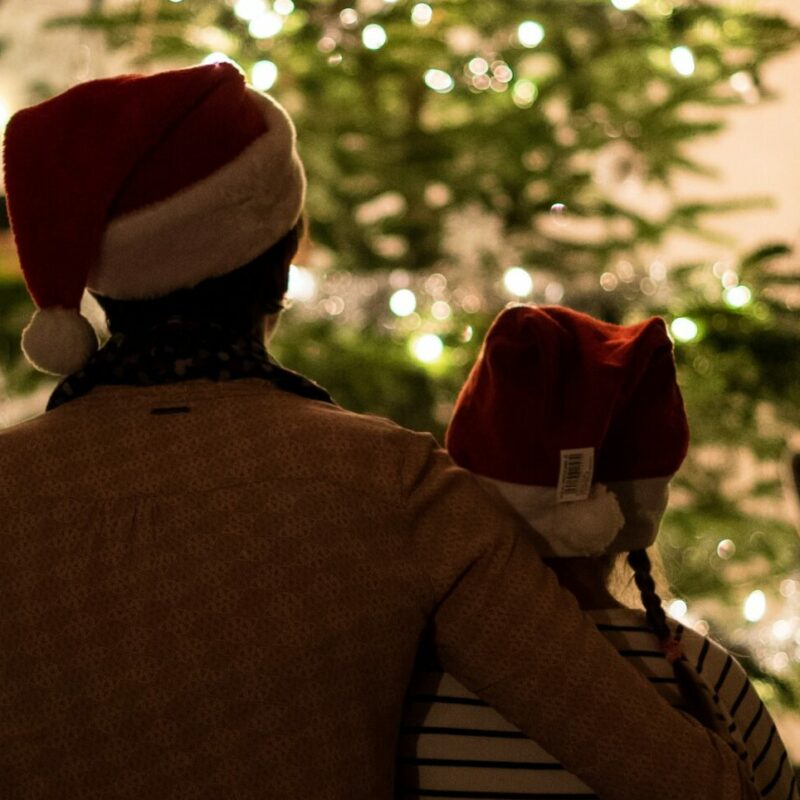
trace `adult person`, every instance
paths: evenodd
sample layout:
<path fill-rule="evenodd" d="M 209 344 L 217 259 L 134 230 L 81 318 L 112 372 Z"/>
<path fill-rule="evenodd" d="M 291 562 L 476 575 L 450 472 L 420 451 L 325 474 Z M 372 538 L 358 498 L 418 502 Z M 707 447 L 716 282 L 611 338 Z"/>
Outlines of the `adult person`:
<path fill-rule="evenodd" d="M 727 745 L 664 703 L 594 630 L 523 538 L 520 523 L 485 496 L 472 476 L 455 466 L 430 437 L 336 407 L 323 390 L 270 360 L 259 337 L 274 326 L 298 233 L 305 183 L 291 122 L 276 102 L 249 89 L 233 66 L 221 65 L 85 83 L 11 118 L 5 140 L 6 184 L 11 220 L 25 279 L 39 310 L 23 335 L 23 350 L 38 367 L 63 376 L 44 415 L 0 434 L 0 608 L 0 795 L 4 798 L 338 798 L 377 800 L 390 797 L 402 701 L 422 632 L 429 626 L 443 665 L 539 741 L 606 798 L 736 798 L 752 796 Z M 106 308 L 112 339 L 101 350 L 77 307 L 87 286 Z M 605 675 L 601 693 L 593 676 Z"/>

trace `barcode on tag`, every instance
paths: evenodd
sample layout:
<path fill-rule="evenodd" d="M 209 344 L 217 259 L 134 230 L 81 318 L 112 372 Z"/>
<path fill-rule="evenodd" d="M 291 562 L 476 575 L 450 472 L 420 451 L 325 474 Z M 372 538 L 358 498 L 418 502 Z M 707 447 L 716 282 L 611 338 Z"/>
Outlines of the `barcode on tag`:
<path fill-rule="evenodd" d="M 559 480 L 557 488 L 557 502 L 567 502 L 578 501 L 587 499 L 591 491 L 594 463 L 594 448 L 560 450 L 560 467 Z"/>

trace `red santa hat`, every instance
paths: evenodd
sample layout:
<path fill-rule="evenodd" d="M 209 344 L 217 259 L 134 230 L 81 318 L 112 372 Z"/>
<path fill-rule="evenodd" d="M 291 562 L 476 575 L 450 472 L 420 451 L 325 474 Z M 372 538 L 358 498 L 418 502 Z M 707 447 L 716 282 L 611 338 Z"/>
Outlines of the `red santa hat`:
<path fill-rule="evenodd" d="M 272 246 L 298 222 L 304 202 L 305 178 L 292 123 L 279 103 L 247 86 L 241 73 L 231 64 L 222 63 L 148 75 L 129 75 L 83 83 L 54 98 L 16 113 L 8 124 L 5 137 L 5 184 L 12 227 L 26 284 L 38 309 L 23 335 L 23 350 L 30 361 L 40 370 L 60 375 L 77 371 L 95 351 L 98 339 L 79 309 L 84 288 L 121 300 L 157 297 L 233 271 Z"/>
<path fill-rule="evenodd" d="M 447 434 L 447 449 L 458 464 L 488 479 L 531 525 L 532 535 L 542 555 L 566 557 L 630 551 L 651 545 L 666 505 L 668 482 L 686 456 L 689 438 L 688 424 L 676 376 L 672 348 L 663 319 L 653 318 L 631 327 L 609 324 L 564 307 L 517 306 L 503 311 L 491 326 L 479 356 L 459 396 Z"/>

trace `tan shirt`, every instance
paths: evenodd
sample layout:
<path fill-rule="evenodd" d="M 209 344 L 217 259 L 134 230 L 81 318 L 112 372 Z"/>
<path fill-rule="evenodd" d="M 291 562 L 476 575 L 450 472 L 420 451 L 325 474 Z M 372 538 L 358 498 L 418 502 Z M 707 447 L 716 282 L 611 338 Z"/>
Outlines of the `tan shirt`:
<path fill-rule="evenodd" d="M 490 501 L 471 475 L 455 467 L 429 436 L 282 392 L 260 380 L 215 384 L 203 381 L 148 388 L 104 388 L 0 435 L 0 798 L 189 799 L 251 798 L 389 800 L 403 701 L 419 640 L 429 623 L 444 667 L 570 768 L 605 799 L 704 800 L 752 797 L 740 785 L 735 758 L 718 740 L 668 706 L 595 630 L 520 535 L 522 524 Z M 189 409 L 154 415 L 153 409 Z"/>

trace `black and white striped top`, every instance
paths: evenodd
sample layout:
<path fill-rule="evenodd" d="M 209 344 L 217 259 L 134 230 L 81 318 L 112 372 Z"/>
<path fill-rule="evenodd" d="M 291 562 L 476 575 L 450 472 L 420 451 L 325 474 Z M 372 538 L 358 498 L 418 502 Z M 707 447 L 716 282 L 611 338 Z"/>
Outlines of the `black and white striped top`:
<path fill-rule="evenodd" d="M 401 732 L 397 796 L 404 798 L 454 798 L 458 800 L 519 800 L 523 798 L 596 798 L 590 788 L 450 675 L 433 670 L 420 672 L 412 685 Z M 720 646 L 690 629 L 680 631 L 685 655 L 715 690 L 739 730 L 751 760 L 761 797 L 771 800 L 798 800 L 795 776 L 775 726 L 739 663 Z M 640 670 L 674 706 L 681 707 L 682 702 L 672 668 L 659 649 L 657 638 L 646 623 L 644 613 L 626 608 L 589 612 L 599 628 L 621 654 Z"/>

